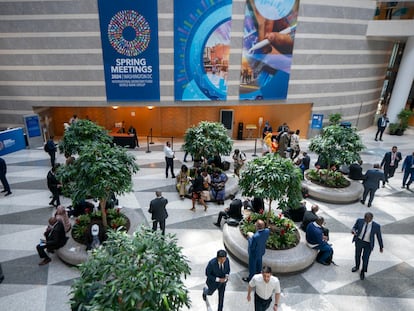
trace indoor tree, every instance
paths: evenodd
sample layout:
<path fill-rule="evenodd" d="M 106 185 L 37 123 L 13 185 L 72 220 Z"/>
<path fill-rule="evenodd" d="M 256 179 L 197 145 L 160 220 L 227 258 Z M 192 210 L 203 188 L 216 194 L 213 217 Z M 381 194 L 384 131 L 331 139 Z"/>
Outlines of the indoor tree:
<path fill-rule="evenodd" d="M 283 211 L 290 209 L 300 208 L 300 202 L 302 198 L 301 186 L 302 176 L 301 170 L 289 159 L 282 158 L 277 154 L 270 154 L 254 159 L 246 164 L 239 181 L 239 186 L 242 191 L 244 196 L 257 197 L 269 200 L 268 218 L 271 213 L 271 205 L 272 201 L 278 201 L 278 207 Z"/>
<path fill-rule="evenodd" d="M 103 225 L 106 229 L 107 224 L 106 217 L 106 203 L 112 194 L 119 195 L 132 191 L 132 175 L 136 173 L 139 169 L 134 156 L 126 152 L 123 148 L 98 141 L 94 142 L 84 143 L 78 150 L 79 156 L 72 164 L 59 167 L 57 176 L 62 181 L 64 194 L 70 197 L 75 204 L 87 198 L 98 198 L 102 216 Z"/>
<path fill-rule="evenodd" d="M 222 155 L 227 155 L 231 152 L 233 144 L 231 139 L 227 134 L 227 130 L 222 123 L 205 121 L 201 121 L 197 126 L 193 126 L 187 129 L 185 133 L 184 140 L 183 150 L 193 155 L 195 161 L 199 161 L 203 159 L 207 160 L 217 154 Z"/>
<path fill-rule="evenodd" d="M 84 311 L 89 310 L 107 310 L 176 311 L 181 310 L 184 305 L 190 308 L 190 301 L 188 292 L 182 280 L 182 276 L 187 277 L 191 271 L 187 259 L 182 253 L 182 248 L 177 245 L 177 240 L 175 236 L 168 234 L 164 237 L 159 231 L 154 232 L 149 228 L 141 227 L 134 233 L 132 237 L 123 232 L 110 230 L 104 246 L 93 251 L 87 262 L 80 265 L 81 276 L 73 284 L 71 290 L 72 297 L 70 301 L 72 310 Z"/>

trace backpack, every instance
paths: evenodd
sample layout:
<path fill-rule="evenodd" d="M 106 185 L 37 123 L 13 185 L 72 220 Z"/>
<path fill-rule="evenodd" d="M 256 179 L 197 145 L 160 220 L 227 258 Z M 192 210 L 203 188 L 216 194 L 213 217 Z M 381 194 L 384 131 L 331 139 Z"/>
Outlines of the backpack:
<path fill-rule="evenodd" d="M 245 152 L 240 152 L 240 156 L 239 154 L 240 160 L 245 161 L 246 160 L 246 156 Z"/>
<path fill-rule="evenodd" d="M 49 152 L 48 147 L 47 141 L 46 143 L 45 143 L 43 148 L 46 153 L 48 153 Z"/>

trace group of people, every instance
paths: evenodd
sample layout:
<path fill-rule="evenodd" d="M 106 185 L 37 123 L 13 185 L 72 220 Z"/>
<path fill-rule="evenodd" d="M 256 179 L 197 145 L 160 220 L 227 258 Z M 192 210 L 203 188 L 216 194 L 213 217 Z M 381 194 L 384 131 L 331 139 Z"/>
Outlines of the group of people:
<path fill-rule="evenodd" d="M 263 130 L 262 134 L 263 138 L 263 143 L 262 147 L 263 151 L 263 155 L 270 153 L 278 153 L 281 157 L 286 158 L 296 159 L 300 155 L 300 150 L 299 139 L 300 131 L 298 128 L 296 131 L 290 130 L 288 124 L 284 123 L 278 127 L 278 134 L 274 136 L 272 127 L 269 123 L 269 121 L 266 121 Z"/>

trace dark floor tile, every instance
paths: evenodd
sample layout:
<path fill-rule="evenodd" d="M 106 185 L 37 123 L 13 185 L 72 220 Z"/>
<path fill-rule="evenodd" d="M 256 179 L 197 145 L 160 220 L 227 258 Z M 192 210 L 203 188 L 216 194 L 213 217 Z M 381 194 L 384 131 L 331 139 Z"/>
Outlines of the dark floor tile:
<path fill-rule="evenodd" d="M 52 215 L 54 211 L 54 207 L 47 207 L 45 208 L 33 209 L 29 211 L 8 214 L 0 216 L 0 224 L 14 224 L 35 225 L 43 225 L 47 226 L 48 220 Z"/>
<path fill-rule="evenodd" d="M 40 179 L 33 180 L 21 182 L 13 183 L 11 185 L 12 190 L 17 189 L 26 190 L 24 189 L 37 190 L 48 190 L 46 178 L 46 175 L 44 178 Z"/>
<path fill-rule="evenodd" d="M 414 217 L 410 217 L 408 218 L 402 219 L 389 224 L 383 225 L 381 226 L 382 232 L 382 233 L 391 234 L 414 234 Z"/>
<path fill-rule="evenodd" d="M 3 284 L 24 284 L 43 285 L 47 285 L 48 273 L 48 265 L 42 266 L 37 265 L 41 260 L 38 255 L 33 255 L 8 261 L 2 263 L 2 267 L 5 277 Z M 33 247 L 35 248 L 35 244 Z"/>

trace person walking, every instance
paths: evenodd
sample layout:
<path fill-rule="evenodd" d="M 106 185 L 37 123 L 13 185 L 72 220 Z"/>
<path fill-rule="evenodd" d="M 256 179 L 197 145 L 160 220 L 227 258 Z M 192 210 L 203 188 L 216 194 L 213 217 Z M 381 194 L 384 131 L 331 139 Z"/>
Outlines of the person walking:
<path fill-rule="evenodd" d="M 240 170 L 243 166 L 246 160 L 246 154 L 238 149 L 235 149 L 234 153 L 232 156 L 232 158 L 234 162 L 234 174 L 238 177 L 240 177 Z"/>
<path fill-rule="evenodd" d="M 56 156 L 57 149 L 53 139 L 55 138 L 52 136 L 50 136 L 50 137 L 45 144 L 44 148 L 45 152 L 46 152 L 49 154 L 51 163 L 51 167 L 53 167 L 55 166 Z"/>
<path fill-rule="evenodd" d="M 11 189 L 10 191 L 10 186 L 6 177 L 7 169 L 7 165 L 4 159 L 0 157 L 0 180 L 3 186 L 3 190 L 0 192 L 5 192 L 5 196 L 8 196 L 12 194 Z"/>
<path fill-rule="evenodd" d="M 167 141 L 165 146 L 164 147 L 165 158 L 166 164 L 166 168 L 165 172 L 166 174 L 166 178 L 168 178 L 168 169 L 172 170 L 171 171 L 172 178 L 175 178 L 174 169 L 174 164 L 175 152 L 172 150 L 171 145 L 169 141 Z"/>
<path fill-rule="evenodd" d="M 153 228 L 152 226 L 153 231 L 156 231 L 159 223 L 160 228 L 162 232 L 162 235 L 165 235 L 165 222 L 168 217 L 168 214 L 166 208 L 167 203 L 168 205 L 168 201 L 166 198 L 162 197 L 162 192 L 161 191 L 157 191 L 155 192 L 156 196 L 157 197 L 150 202 L 150 206 L 148 212 L 152 214 Z"/>
<path fill-rule="evenodd" d="M 385 130 L 389 121 L 389 120 L 385 112 L 377 121 L 377 131 L 375 137 L 375 141 L 378 141 L 378 134 L 379 136 L 379 140 L 383 142 L 382 137 Z"/>
<path fill-rule="evenodd" d="M 360 269 L 361 256 L 362 253 L 362 268 L 360 274 L 360 279 L 364 280 L 368 265 L 370 255 L 374 247 L 375 236 L 376 236 L 380 247 L 380 252 L 382 253 L 384 247 L 381 232 L 381 226 L 377 223 L 373 221 L 373 214 L 369 212 L 364 214 L 364 218 L 357 219 L 352 229 L 353 238 L 352 242 L 355 242 L 355 265 L 351 271 L 356 272 Z"/>
<path fill-rule="evenodd" d="M 248 249 L 249 261 L 248 265 L 249 271 L 249 276 L 243 278 L 243 281 L 249 282 L 255 274 L 260 273 L 262 266 L 262 258 L 265 253 L 266 249 L 266 243 L 269 237 L 270 233 L 269 229 L 265 227 L 264 221 L 259 219 L 255 222 L 256 232 L 253 234 L 252 232 L 248 232 Z"/>
<path fill-rule="evenodd" d="M 408 190 L 410 185 L 413 182 L 414 178 L 414 153 L 413 151 L 412 155 L 408 155 L 404 160 L 402 167 L 402 170 L 404 173 L 402 184 L 402 188 L 406 187 Z"/>
<path fill-rule="evenodd" d="M 247 301 L 250 302 L 251 300 L 251 293 L 254 288 L 255 293 L 254 296 L 254 303 L 255 311 L 267 311 L 272 301 L 272 296 L 274 292 L 274 300 L 273 311 L 277 311 L 280 301 L 280 283 L 278 278 L 272 275 L 272 271 L 270 267 L 264 266 L 259 274 L 254 275 L 250 281 L 248 286 Z"/>
<path fill-rule="evenodd" d="M 379 164 L 375 163 L 373 169 L 370 169 L 365 173 L 363 181 L 363 185 L 364 189 L 362 198 L 360 202 L 365 205 L 365 201 L 369 193 L 368 207 L 371 207 L 375 194 L 380 185 L 380 181 L 385 182 L 385 177 L 383 172 L 380 168 Z"/>
<path fill-rule="evenodd" d="M 55 174 L 59 164 L 55 164 L 55 166 L 48 172 L 47 177 L 47 183 L 48 187 L 52 194 L 52 199 L 49 203 L 49 205 L 52 205 L 56 207 L 60 205 L 60 189 L 62 185 L 57 178 Z"/>
<path fill-rule="evenodd" d="M 218 289 L 218 297 L 219 301 L 218 306 L 218 311 L 222 311 L 223 309 L 225 289 L 229 278 L 230 270 L 230 263 L 225 250 L 219 250 L 216 257 L 210 260 L 205 270 L 206 278 L 207 276 L 206 284 L 207 286 L 203 288 L 202 297 L 204 301 L 207 301 L 207 295 L 212 295 Z"/>
<path fill-rule="evenodd" d="M 385 176 L 385 180 L 383 184 L 384 187 L 386 182 L 387 184 L 390 178 L 394 176 L 395 171 L 398 167 L 399 160 L 400 162 L 402 158 L 401 154 L 398 150 L 397 146 L 393 146 L 391 151 L 390 152 L 386 152 L 382 160 L 381 164 L 381 168 L 383 168 Z"/>

